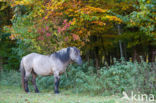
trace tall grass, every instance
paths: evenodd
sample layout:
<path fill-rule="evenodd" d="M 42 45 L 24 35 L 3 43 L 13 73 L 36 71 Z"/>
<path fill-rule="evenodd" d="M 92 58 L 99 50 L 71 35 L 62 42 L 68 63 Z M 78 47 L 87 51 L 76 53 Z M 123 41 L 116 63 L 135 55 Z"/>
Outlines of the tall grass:
<path fill-rule="evenodd" d="M 92 65 L 87 62 L 86 62 L 81 66 L 73 65 L 69 65 L 69 66 L 66 73 L 61 76 L 60 83 L 60 88 L 65 89 L 69 89 L 76 93 L 88 93 L 92 95 L 110 95 L 118 93 L 120 94 L 124 91 L 128 92 L 132 91 L 150 94 L 150 93 L 155 94 L 156 94 L 156 71 L 153 64 L 147 63 L 143 61 L 139 63 L 137 62 L 133 63 L 128 61 L 122 60 L 119 62 L 114 59 L 114 65 L 112 65 L 108 67 L 102 67 L 98 70 Z M 0 73 L 0 85 L 11 85 L 20 86 L 20 73 L 16 71 L 3 71 L 1 72 Z M 53 76 L 43 77 L 39 76 L 37 79 L 37 84 L 40 90 L 44 89 L 51 90 L 53 89 L 54 80 Z M 32 88 L 31 82 L 29 82 L 30 88 Z M 30 79 L 31 81 L 31 76 Z"/>

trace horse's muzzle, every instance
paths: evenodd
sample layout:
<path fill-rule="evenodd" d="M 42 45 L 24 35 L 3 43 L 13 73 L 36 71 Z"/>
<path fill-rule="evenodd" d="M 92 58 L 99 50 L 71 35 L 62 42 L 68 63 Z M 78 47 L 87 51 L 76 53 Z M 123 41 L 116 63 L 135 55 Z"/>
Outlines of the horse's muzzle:
<path fill-rule="evenodd" d="M 82 65 L 82 60 L 80 56 L 77 61 L 78 66 L 79 65 Z"/>

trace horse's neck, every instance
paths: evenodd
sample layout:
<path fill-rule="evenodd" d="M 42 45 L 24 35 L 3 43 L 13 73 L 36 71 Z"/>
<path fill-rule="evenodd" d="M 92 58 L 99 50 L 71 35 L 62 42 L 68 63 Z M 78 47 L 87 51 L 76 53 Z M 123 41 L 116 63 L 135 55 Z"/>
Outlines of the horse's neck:
<path fill-rule="evenodd" d="M 71 59 L 70 59 L 65 63 L 63 64 L 66 66 L 67 66 L 71 63 Z"/>
<path fill-rule="evenodd" d="M 64 63 L 62 61 L 62 65 L 67 66 L 68 66 L 71 62 L 72 61 L 70 57 L 69 60 Z M 50 57 L 51 60 L 54 61 L 56 60 L 54 59 L 56 59 L 54 54 L 53 53 Z M 61 60 L 60 61 L 61 63 Z"/>

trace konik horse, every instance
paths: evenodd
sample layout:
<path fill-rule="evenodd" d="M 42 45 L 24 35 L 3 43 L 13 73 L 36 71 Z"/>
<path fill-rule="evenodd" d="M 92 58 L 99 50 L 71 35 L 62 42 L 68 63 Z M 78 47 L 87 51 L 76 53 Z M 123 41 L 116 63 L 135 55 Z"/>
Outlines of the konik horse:
<path fill-rule="evenodd" d="M 45 76 L 54 75 L 54 82 L 55 84 L 54 91 L 56 94 L 59 93 L 58 86 L 59 88 L 59 82 L 60 78 L 59 75 L 65 72 L 67 67 L 70 63 L 72 61 L 73 61 L 80 65 L 82 64 L 82 60 L 80 55 L 80 51 L 75 47 L 69 47 L 60 50 L 50 55 L 43 55 L 36 53 L 32 53 L 27 55 L 23 57 L 20 64 L 20 68 L 22 80 L 22 85 L 25 91 L 25 92 L 29 92 L 28 83 L 28 78 L 32 73 L 32 82 L 34 86 L 35 90 L 36 93 L 40 92 L 39 91 L 36 84 L 36 79 L 37 75 Z"/>

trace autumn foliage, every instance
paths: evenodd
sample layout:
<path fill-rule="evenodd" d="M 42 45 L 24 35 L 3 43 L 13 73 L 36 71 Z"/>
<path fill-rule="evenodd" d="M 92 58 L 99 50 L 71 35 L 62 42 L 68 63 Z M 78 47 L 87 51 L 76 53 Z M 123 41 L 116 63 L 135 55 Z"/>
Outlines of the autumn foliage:
<path fill-rule="evenodd" d="M 12 18 L 12 26 L 7 27 L 11 34 L 10 39 L 12 40 L 19 39 L 23 41 L 27 44 L 31 44 L 29 52 L 33 51 L 37 51 L 45 54 L 50 53 L 62 48 L 71 46 L 75 46 L 82 49 L 82 54 L 86 56 L 86 58 L 94 58 L 100 61 L 102 65 L 105 61 L 111 61 L 112 57 L 120 58 L 122 54 L 118 53 L 123 49 L 123 55 L 129 57 L 134 57 L 137 55 L 144 55 L 136 53 L 142 49 L 137 48 L 146 43 L 147 48 L 149 45 L 154 46 L 150 43 L 155 41 L 148 36 L 153 36 L 155 37 L 153 9 L 153 0 L 133 0 L 129 1 L 103 0 L 50 0 L 3 0 L 6 2 L 12 7 L 14 11 L 14 15 Z M 120 39 L 122 41 L 121 45 L 124 45 L 119 50 L 119 43 Z M 144 42 L 137 42 L 139 38 Z M 142 36 L 150 39 L 142 39 L 141 35 Z M 145 52 L 149 52 L 150 49 L 145 49 Z M 119 25 L 122 28 L 118 28 Z M 133 53 L 128 52 L 132 51 Z"/>

